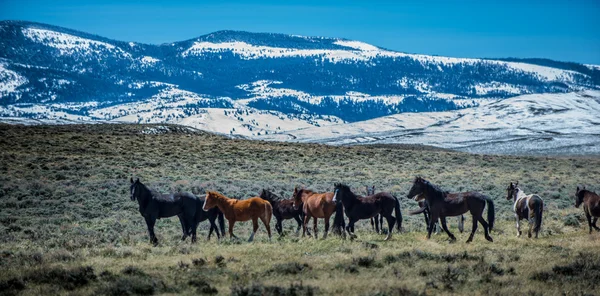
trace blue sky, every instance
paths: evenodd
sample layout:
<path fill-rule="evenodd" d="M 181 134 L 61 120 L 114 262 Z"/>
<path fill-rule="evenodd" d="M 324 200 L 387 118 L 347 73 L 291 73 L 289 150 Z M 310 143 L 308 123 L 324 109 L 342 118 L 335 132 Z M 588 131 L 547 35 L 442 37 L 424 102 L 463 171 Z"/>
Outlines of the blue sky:
<path fill-rule="evenodd" d="M 212 32 L 227 29 L 260 32 L 273 32 L 317 36 L 340 37 L 362 41 L 383 47 L 404 52 L 466 57 L 538 57 L 600 65 L 600 0 L 560 1 L 516 0 L 494 1 L 308 1 L 150 1 L 113 0 L 99 1 L 57 0 L 46 1 L 32 0 L 0 0 L 0 20 L 27 20 L 67 27 L 119 40 L 149 43 L 162 43 L 189 39 Z"/>

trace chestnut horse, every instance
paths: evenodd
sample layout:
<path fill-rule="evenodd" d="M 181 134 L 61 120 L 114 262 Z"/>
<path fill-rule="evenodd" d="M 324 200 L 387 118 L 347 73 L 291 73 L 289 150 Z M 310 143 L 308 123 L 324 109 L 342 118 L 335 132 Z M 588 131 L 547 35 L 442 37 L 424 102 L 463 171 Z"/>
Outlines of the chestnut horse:
<path fill-rule="evenodd" d="M 493 238 L 488 233 L 493 227 L 495 212 L 493 201 L 488 197 L 480 193 L 476 192 L 449 193 L 442 190 L 421 177 L 417 177 L 414 181 L 412 186 L 407 196 L 408 198 L 415 197 L 415 201 L 426 200 L 428 204 L 431 215 L 427 237 L 429 240 L 435 224 L 440 219 L 443 229 L 448 235 L 452 242 L 456 240 L 455 236 L 448 230 L 445 218 L 449 216 L 460 216 L 468 211 L 472 214 L 473 222 L 472 231 L 466 243 L 471 242 L 477 229 L 477 223 L 480 222 L 484 229 L 485 237 L 488 241 L 493 242 Z M 484 220 L 482 215 L 487 202 L 489 224 Z"/>
<path fill-rule="evenodd" d="M 539 196 L 534 194 L 526 195 L 518 186 L 518 181 L 515 185 L 511 182 L 507 189 L 507 200 L 513 200 L 513 209 L 515 213 L 517 233 L 517 237 L 521 237 L 520 220 L 527 219 L 529 223 L 528 237 L 532 238 L 532 228 L 535 226 L 533 230 L 535 233 L 535 238 L 537 238 L 541 227 L 544 205 L 543 199 Z"/>
<path fill-rule="evenodd" d="M 583 206 L 584 212 L 588 221 L 589 231 L 590 235 L 592 232 L 592 228 L 600 232 L 600 228 L 595 225 L 599 217 L 600 219 L 600 196 L 594 192 L 587 190 L 584 186 L 581 190 L 578 186 L 575 194 L 576 200 L 575 207 L 578 208 L 583 202 L 584 208 Z"/>
<path fill-rule="evenodd" d="M 258 227 L 258 219 L 260 219 L 266 227 L 270 242 L 271 238 L 270 221 L 272 214 L 272 207 L 269 202 L 259 197 L 254 197 L 244 200 L 231 199 L 215 191 L 207 191 L 203 210 L 207 211 L 214 207 L 218 207 L 228 221 L 229 227 L 229 233 L 231 238 L 237 238 L 233 233 L 233 228 L 236 221 L 245 221 L 252 220 L 253 224 L 253 232 L 247 241 L 252 242 Z"/>
<path fill-rule="evenodd" d="M 339 208 L 333 200 L 334 192 L 316 193 L 307 189 L 301 189 L 295 188 L 293 195 L 293 205 L 295 209 L 299 209 L 302 204 L 302 209 L 304 213 L 303 230 L 303 238 L 306 234 L 307 230 L 307 225 L 311 218 L 313 218 L 314 223 L 313 227 L 314 237 L 318 238 L 317 230 L 318 218 L 323 218 L 325 221 L 325 229 L 323 239 L 327 237 L 330 225 L 330 217 L 337 212 L 334 223 L 334 231 L 339 228 L 338 224 L 343 223 L 343 213 L 340 214 Z M 341 222 L 339 220 L 339 215 L 341 215 Z M 343 230 L 338 230 L 342 233 L 343 233 Z"/>

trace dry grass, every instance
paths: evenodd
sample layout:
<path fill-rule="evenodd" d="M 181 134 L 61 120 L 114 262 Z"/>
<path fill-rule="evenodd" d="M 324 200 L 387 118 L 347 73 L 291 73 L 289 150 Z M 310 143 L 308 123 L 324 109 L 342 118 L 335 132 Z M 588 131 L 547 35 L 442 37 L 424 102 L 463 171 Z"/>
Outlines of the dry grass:
<path fill-rule="evenodd" d="M 173 126 L 170 133 L 157 135 L 141 134 L 151 126 L 126 125 L 49 126 L 23 127 L 0 125 L 0 294 L 176 294 L 291 295 L 331 294 L 362 295 L 462 294 L 596 294 L 600 280 L 600 234 L 588 235 L 582 211 L 572 208 L 572 198 L 576 184 L 584 184 L 595 189 L 600 171 L 600 158 L 549 158 L 473 155 L 417 146 L 337 147 L 307 144 L 268 143 L 229 139 L 205 133 L 191 133 Z M 478 190 L 494 198 L 498 215 L 493 244 L 485 241 L 480 229 L 473 244 L 465 244 L 468 234 L 457 234 L 459 242 L 451 245 L 442 233 L 426 241 L 422 217 L 406 217 L 408 209 L 417 207 L 414 202 L 402 199 L 405 233 L 395 234 L 392 241 L 384 242 L 383 236 L 372 233 L 367 222 L 358 223 L 358 240 L 350 241 L 331 236 L 326 240 L 293 237 L 295 222 L 284 222 L 284 229 L 290 235 L 268 243 L 262 226 L 255 243 L 199 240 L 198 245 L 179 241 L 180 230 L 177 218 L 158 221 L 156 231 L 161 244 L 155 248 L 149 244 L 143 220 L 128 196 L 128 180 L 131 175 L 162 191 L 185 190 L 200 194 L 207 190 L 218 190 L 229 196 L 246 199 L 265 187 L 288 198 L 295 185 L 304 185 L 319 190 L 331 190 L 334 182 L 345 182 L 363 194 L 364 185 L 375 185 L 378 190 L 390 191 L 400 197 L 405 195 L 415 175 L 421 175 L 449 191 Z M 526 192 L 538 192 L 548 204 L 541 239 L 516 238 L 510 202 L 505 200 L 505 186 L 518 178 Z M 236 226 L 237 236 L 248 237 L 250 228 L 247 222 Z M 207 224 L 202 224 L 200 236 L 207 235 Z M 451 230 L 456 232 L 456 221 L 451 219 Z M 464 228 L 470 230 L 471 223 L 468 217 Z"/>

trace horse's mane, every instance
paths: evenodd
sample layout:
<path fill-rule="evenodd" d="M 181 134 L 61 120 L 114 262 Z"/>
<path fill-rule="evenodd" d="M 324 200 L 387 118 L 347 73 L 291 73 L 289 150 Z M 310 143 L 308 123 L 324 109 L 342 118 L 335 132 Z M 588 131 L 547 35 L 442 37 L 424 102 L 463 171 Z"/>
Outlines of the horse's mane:
<path fill-rule="evenodd" d="M 260 196 L 262 198 L 270 202 L 276 202 L 284 200 L 284 198 L 280 197 L 274 193 L 266 189 L 262 189 Z M 264 198 L 263 196 L 264 194 Z"/>
<path fill-rule="evenodd" d="M 219 198 L 229 199 L 229 198 L 222 194 L 216 191 L 206 191 L 207 194 L 210 194 Z"/>
<path fill-rule="evenodd" d="M 447 194 L 449 194 L 449 192 L 443 190 L 437 186 L 426 180 L 420 177 L 417 177 L 414 182 L 416 183 L 419 182 L 429 189 L 428 190 L 432 192 L 432 197 L 443 199 L 444 199 Z"/>

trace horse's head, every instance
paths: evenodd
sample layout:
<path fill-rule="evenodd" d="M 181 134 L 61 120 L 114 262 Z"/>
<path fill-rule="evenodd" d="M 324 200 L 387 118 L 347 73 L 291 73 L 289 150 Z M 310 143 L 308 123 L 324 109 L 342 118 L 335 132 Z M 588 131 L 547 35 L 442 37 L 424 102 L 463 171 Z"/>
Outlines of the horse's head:
<path fill-rule="evenodd" d="M 511 182 L 509 186 L 507 188 L 507 200 L 511 200 L 515 198 L 517 195 L 519 189 L 517 188 L 518 182 L 517 180 L 516 184 L 514 184 Z"/>
<path fill-rule="evenodd" d="M 425 187 L 428 183 L 428 181 L 427 181 L 421 177 L 416 177 L 411 188 L 408 193 L 407 196 L 408 199 L 414 198 L 415 201 L 421 200 L 425 198 L 420 195 L 425 192 Z"/>
<path fill-rule="evenodd" d="M 302 202 L 302 197 L 304 189 L 298 189 L 298 187 L 295 187 L 292 196 L 293 203 L 293 207 L 295 210 L 299 209 L 303 201 Z"/>
<path fill-rule="evenodd" d="M 203 207 L 204 212 L 205 211 L 207 211 L 215 207 L 216 205 L 216 200 L 218 196 L 216 193 L 216 192 L 211 191 L 207 191 Z"/>
<path fill-rule="evenodd" d="M 576 189 L 575 200 L 575 207 L 578 208 L 583 202 L 583 201 L 585 194 L 586 189 L 585 186 L 581 189 L 580 188 L 578 185 Z"/>
<path fill-rule="evenodd" d="M 367 196 L 374 195 L 375 193 L 375 186 L 370 186 L 372 187 L 366 186 Z"/>
<path fill-rule="evenodd" d="M 139 196 L 140 192 L 140 185 L 142 185 L 138 177 L 135 182 L 132 177 L 131 179 L 130 177 L 131 186 L 130 184 L 130 198 L 133 202 Z"/>
<path fill-rule="evenodd" d="M 350 188 L 347 185 L 339 183 L 336 183 L 334 189 L 334 195 L 332 201 L 336 203 L 342 201 L 343 197 L 346 196 L 347 196 L 347 194 L 351 192 Z"/>

